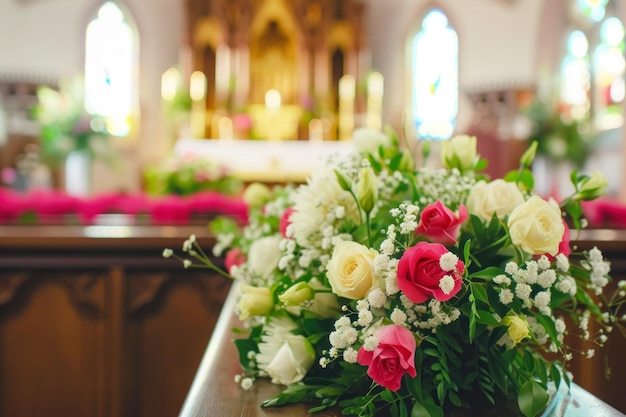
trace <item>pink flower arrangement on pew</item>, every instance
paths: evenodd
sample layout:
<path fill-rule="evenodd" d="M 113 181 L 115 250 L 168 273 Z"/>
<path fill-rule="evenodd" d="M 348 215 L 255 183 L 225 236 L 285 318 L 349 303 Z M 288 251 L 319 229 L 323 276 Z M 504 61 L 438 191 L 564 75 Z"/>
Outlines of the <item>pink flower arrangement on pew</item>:
<path fill-rule="evenodd" d="M 584 227 L 581 204 L 603 195 L 607 182 L 602 174 L 572 175 L 575 192 L 562 202 L 541 198 L 533 192 L 532 163 L 536 147 L 532 147 L 521 157 L 520 168 L 497 180 L 480 174 L 486 163 L 476 152 L 476 137 L 461 136 L 442 142 L 440 168 L 419 167 L 395 134 L 358 130 L 354 136 L 355 152 L 350 158 L 330 160 L 327 168 L 313 174 L 305 185 L 269 188 L 256 184 L 246 190 L 244 197 L 251 207 L 249 222 L 243 229 L 227 218 L 211 223 L 217 238 L 212 254 L 225 257 L 227 271 L 223 271 L 208 259 L 193 236 L 183 244 L 183 257 L 166 248 L 164 257 L 177 256 L 188 267 L 214 268 L 237 281 L 240 293 L 236 312 L 245 325 L 245 336 L 235 340 L 243 373 L 235 378 L 243 389 L 250 389 L 257 379 L 266 378 L 285 389 L 263 404 L 267 407 L 303 402 L 311 404 L 311 413 L 338 406 L 345 415 L 370 416 L 377 415 L 439 417 L 478 401 L 509 406 L 508 415 L 538 416 L 547 407 L 552 390 L 571 384 L 567 366 L 573 355 L 592 356 L 615 328 L 624 331 L 620 310 L 625 300 L 626 282 L 619 282 L 616 295 L 607 294 L 610 266 L 598 248 L 573 253 L 569 243 L 570 230 Z"/>
<path fill-rule="evenodd" d="M 0 187 L 0 223 L 15 224 L 63 224 L 67 223 L 92 224 L 98 221 L 98 216 L 109 214 L 123 214 L 144 219 L 151 224 L 184 224 L 190 222 L 194 215 L 215 216 L 228 216 L 239 224 L 247 222 L 248 207 L 240 197 L 209 191 L 199 192 L 186 196 L 165 196 L 157 197 L 144 194 L 110 193 L 79 198 L 58 190 L 37 190 L 27 193 L 21 193 Z"/>

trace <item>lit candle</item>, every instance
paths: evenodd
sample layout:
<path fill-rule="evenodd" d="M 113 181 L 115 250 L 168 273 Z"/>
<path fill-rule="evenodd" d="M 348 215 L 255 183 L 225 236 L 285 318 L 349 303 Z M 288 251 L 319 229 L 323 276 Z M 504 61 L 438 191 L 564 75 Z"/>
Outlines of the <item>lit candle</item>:
<path fill-rule="evenodd" d="M 179 79 L 179 71 L 175 68 L 171 68 L 163 73 L 161 81 L 161 91 L 162 99 L 166 101 L 171 101 L 175 98 L 177 91 Z"/>
<path fill-rule="evenodd" d="M 191 74 L 190 81 L 190 96 L 193 101 L 199 101 L 205 99 L 206 89 L 206 78 L 204 74 L 200 71 L 196 71 Z"/>
<path fill-rule="evenodd" d="M 348 74 L 343 76 L 339 81 L 339 96 L 340 100 L 353 100 L 355 96 L 355 80 L 353 76 Z"/>
<path fill-rule="evenodd" d="M 374 72 L 369 75 L 368 80 L 367 116 L 367 127 L 372 130 L 380 130 L 382 127 L 382 103 L 384 84 L 382 73 Z"/>
<path fill-rule="evenodd" d="M 350 139 L 354 129 L 354 110 L 355 88 L 355 79 L 352 75 L 348 74 L 340 78 L 338 87 L 339 103 L 338 116 L 339 120 L 338 135 L 339 140 L 343 140 Z"/>
<path fill-rule="evenodd" d="M 204 101 L 206 94 L 206 77 L 201 71 L 196 71 L 191 74 L 190 81 L 190 98 L 192 99 L 191 118 L 191 126 L 192 136 L 196 138 L 201 138 L 205 137 L 206 131 L 206 107 Z"/>
<path fill-rule="evenodd" d="M 368 78 L 368 97 L 382 98 L 383 95 L 384 85 L 383 75 L 379 72 L 372 72 Z"/>
<path fill-rule="evenodd" d="M 281 105 L 281 95 L 279 91 L 275 89 L 271 89 L 266 92 L 265 97 L 265 102 L 266 108 L 270 111 L 275 111 L 279 109 Z"/>
<path fill-rule="evenodd" d="M 308 128 L 309 126 L 309 140 L 312 142 L 323 142 L 323 122 L 319 119 L 312 119 L 309 123 Z"/>

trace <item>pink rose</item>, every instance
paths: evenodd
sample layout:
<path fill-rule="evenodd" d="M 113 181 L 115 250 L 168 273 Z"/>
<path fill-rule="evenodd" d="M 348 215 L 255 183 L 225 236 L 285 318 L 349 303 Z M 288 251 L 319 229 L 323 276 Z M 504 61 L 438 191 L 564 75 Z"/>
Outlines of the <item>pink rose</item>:
<path fill-rule="evenodd" d="M 286 238 L 286 233 L 287 227 L 291 224 L 290 219 L 291 214 L 294 212 L 294 208 L 291 207 L 286 210 L 285 210 L 280 219 L 279 229 L 282 236 Z"/>
<path fill-rule="evenodd" d="M 233 248 L 226 253 L 225 260 L 225 266 L 228 272 L 230 272 L 232 267 L 240 265 L 246 261 L 246 257 L 244 253 L 243 254 L 239 248 Z"/>
<path fill-rule="evenodd" d="M 440 201 L 425 207 L 422 211 L 420 217 L 420 222 L 416 230 L 416 233 L 423 235 L 433 242 L 440 243 L 446 245 L 454 245 L 456 242 L 461 224 L 467 219 L 468 215 L 465 205 L 460 205 L 458 215 L 447 207 Z"/>
<path fill-rule="evenodd" d="M 462 274 L 464 270 L 464 264 L 460 259 L 447 270 L 443 269 L 440 260 L 443 255 L 449 252 L 446 247 L 439 243 L 419 242 L 414 246 L 407 249 L 399 261 L 397 271 L 398 286 L 413 303 L 422 303 L 432 296 L 439 301 L 446 301 L 452 298 L 460 290 L 462 283 Z"/>
<path fill-rule="evenodd" d="M 358 352 L 357 357 L 358 363 L 364 366 L 368 366 L 368 375 L 378 384 L 392 391 L 397 391 L 401 385 L 401 380 L 406 372 L 413 378 L 417 375 L 414 361 L 414 357 L 416 346 L 416 340 L 412 333 L 404 327 L 395 324 L 381 327 L 377 330 L 375 334 L 378 339 L 378 344 L 374 351 L 368 351 L 361 347 Z"/>

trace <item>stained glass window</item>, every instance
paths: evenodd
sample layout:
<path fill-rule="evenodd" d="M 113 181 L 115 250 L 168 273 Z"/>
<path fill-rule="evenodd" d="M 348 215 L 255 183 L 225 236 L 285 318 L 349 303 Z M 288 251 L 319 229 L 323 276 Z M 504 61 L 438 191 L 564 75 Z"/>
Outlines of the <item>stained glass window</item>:
<path fill-rule="evenodd" d="M 579 119 L 585 118 L 588 114 L 590 106 L 590 69 L 588 49 L 589 49 L 587 38 L 583 32 L 579 30 L 574 30 L 569 36 L 567 42 L 567 52 L 565 57 L 562 62 L 561 73 L 561 98 L 563 105 L 562 111 L 568 118 Z"/>
<path fill-rule="evenodd" d="M 100 8 L 95 19 L 89 23 L 86 33 L 85 72 L 85 102 L 86 108 L 89 113 L 102 116 L 106 122 L 106 131 L 110 134 L 116 136 L 128 136 L 131 128 L 130 119 L 133 105 L 133 72 L 134 52 L 133 34 L 124 13 L 116 3 L 107 0 Z"/>
<path fill-rule="evenodd" d="M 577 0 L 577 7 L 583 14 L 591 19 L 596 22 L 600 21 L 604 18 L 606 11 L 606 6 L 609 0 Z"/>
<path fill-rule="evenodd" d="M 596 122 L 602 130 L 621 126 L 623 122 L 621 106 L 625 93 L 624 79 L 625 63 L 624 55 L 625 51 L 624 44 L 624 26 L 617 18 L 611 17 L 603 22 L 600 29 L 600 42 L 594 52 L 594 76 L 597 108 L 596 115 Z"/>
<path fill-rule="evenodd" d="M 412 102 L 413 120 L 418 138 L 425 139 L 448 139 L 453 135 L 458 108 L 458 40 L 456 32 L 449 24 L 446 15 L 440 9 L 432 9 L 423 19 L 421 29 L 413 39 L 412 52 L 412 73 L 413 83 Z"/>
<path fill-rule="evenodd" d="M 570 22 L 576 29 L 572 31 L 567 39 L 566 52 L 561 64 L 561 86 L 560 91 L 562 116 L 580 120 L 586 119 L 593 123 L 596 130 L 603 131 L 621 127 L 623 123 L 623 103 L 626 88 L 624 79 L 626 66 L 624 55 L 626 51 L 624 40 L 626 31 L 623 24 L 616 16 L 615 2 L 607 0 L 571 0 L 575 12 Z"/>

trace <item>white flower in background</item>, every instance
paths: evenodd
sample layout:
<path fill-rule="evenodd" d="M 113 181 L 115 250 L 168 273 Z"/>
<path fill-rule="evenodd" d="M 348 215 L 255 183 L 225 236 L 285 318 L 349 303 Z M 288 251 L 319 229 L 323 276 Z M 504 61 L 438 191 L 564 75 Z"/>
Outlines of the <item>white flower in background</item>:
<path fill-rule="evenodd" d="M 382 132 L 365 128 L 358 128 L 353 133 L 352 138 L 352 142 L 354 146 L 359 152 L 376 154 L 380 146 L 387 148 L 391 145 L 391 142 L 389 136 Z"/>
<path fill-rule="evenodd" d="M 250 267 L 251 271 L 261 277 L 269 277 L 274 270 L 278 265 L 282 254 L 280 248 L 281 237 L 277 235 L 266 237 L 256 240 L 251 244 L 247 262 Z"/>
<path fill-rule="evenodd" d="M 462 172 L 472 169 L 478 161 L 479 157 L 477 153 L 477 138 L 474 136 L 462 135 L 458 135 L 448 140 L 441 142 L 441 161 L 444 166 L 450 169 L 456 168 Z"/>
<path fill-rule="evenodd" d="M 258 346 L 259 352 L 256 357 L 259 368 L 267 373 L 274 383 L 286 385 L 300 381 L 306 374 L 315 360 L 315 352 L 311 344 L 305 337 L 290 332 L 298 327 L 294 322 L 286 318 L 272 318 L 266 326 L 265 331 Z"/>

